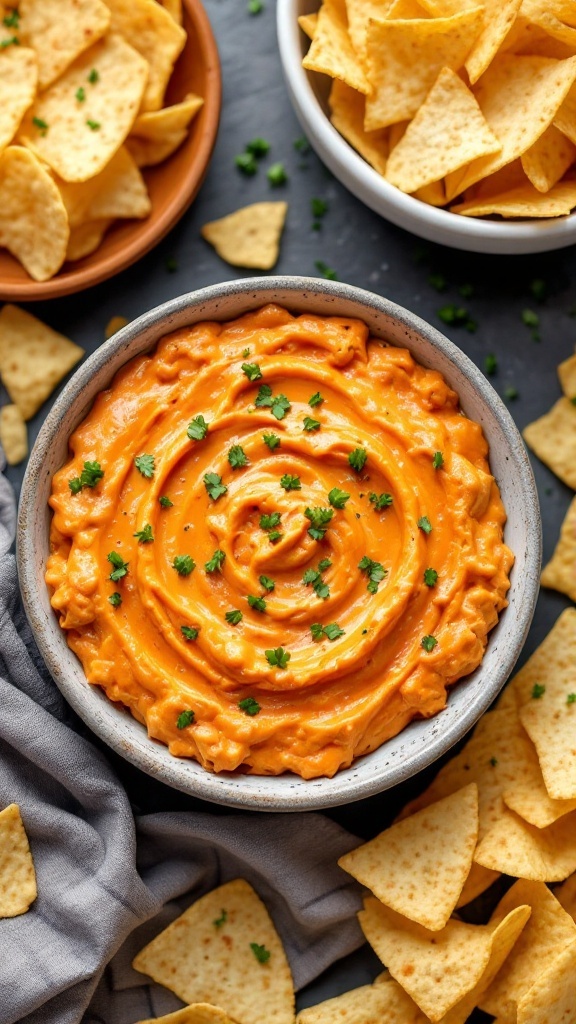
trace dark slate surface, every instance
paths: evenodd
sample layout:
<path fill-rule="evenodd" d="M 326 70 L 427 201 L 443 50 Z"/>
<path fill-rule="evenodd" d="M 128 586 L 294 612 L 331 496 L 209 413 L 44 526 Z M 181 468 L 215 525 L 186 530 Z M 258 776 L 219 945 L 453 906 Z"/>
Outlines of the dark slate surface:
<path fill-rule="evenodd" d="M 561 394 L 554 366 L 573 353 L 576 341 L 576 255 L 573 249 L 529 257 L 472 255 L 424 242 L 384 221 L 348 193 L 311 151 L 304 158 L 293 145 L 303 135 L 289 103 L 276 43 L 275 4 L 269 0 L 260 15 L 250 16 L 245 0 L 204 0 L 220 49 L 223 75 L 223 108 L 218 140 L 206 180 L 195 203 L 172 233 L 140 262 L 112 280 L 79 295 L 29 306 L 29 310 L 91 352 L 103 342 L 105 325 L 114 314 L 131 319 L 163 301 L 196 288 L 242 276 L 252 276 L 222 262 L 200 236 L 200 225 L 249 203 L 266 199 L 286 199 L 290 206 L 276 273 L 319 275 L 315 263 L 320 259 L 336 271 L 339 279 L 384 295 L 444 330 L 482 369 L 486 355 L 496 354 L 499 367 L 491 382 L 502 396 L 513 387 L 519 396 L 508 404 L 519 428 L 545 412 Z M 334 818 L 359 835 L 372 836 L 390 820 L 394 810 L 426 781 L 420 777 L 393 792 L 329 812 Z M 365 948 L 335 967 L 300 997 L 302 1006 L 370 980 L 380 968 L 374 955 Z M 193 807 L 200 803 L 157 784 L 112 754 L 112 759 L 136 806 L 146 811 Z M 533 457 L 544 523 L 544 560 L 551 556 L 572 493 Z M 543 591 L 522 660 L 538 645 L 568 601 L 552 591 Z M 265 137 L 272 145 L 256 176 L 247 179 L 234 167 L 234 158 L 255 135 Z M 443 327 L 437 311 L 448 302 L 466 306 L 478 327 L 473 334 L 463 328 Z M 272 189 L 266 178 L 266 168 L 273 162 L 283 161 L 290 178 L 285 185 Z M 311 198 L 324 198 L 330 206 L 319 230 L 312 230 Z M 539 314 L 539 341 L 521 317 L 526 308 Z M 47 403 L 29 425 L 32 444 L 51 403 Z M 545 282 L 545 300 L 537 300 L 530 289 L 534 280 Z M 18 489 L 24 471 L 22 466 L 9 469 L 7 476 Z M 447 285 L 440 294 L 428 279 L 441 274 Z M 464 298 L 459 293 L 461 286 L 473 286 L 473 296 Z M 166 268 L 175 259 L 177 271 Z"/>

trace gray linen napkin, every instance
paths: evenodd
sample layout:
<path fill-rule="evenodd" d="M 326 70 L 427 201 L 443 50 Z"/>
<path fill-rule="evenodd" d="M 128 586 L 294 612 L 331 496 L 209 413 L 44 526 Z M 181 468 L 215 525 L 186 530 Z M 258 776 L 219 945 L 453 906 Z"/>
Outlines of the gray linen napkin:
<path fill-rule="evenodd" d="M 181 1007 L 179 999 L 159 986 L 147 983 L 130 965 L 132 955 L 205 891 L 236 876 L 248 879 L 264 899 L 284 941 L 297 987 L 304 986 L 335 960 L 357 948 L 363 941 L 354 915 L 360 904 L 358 886 L 336 865 L 336 859 L 359 841 L 322 815 L 218 814 L 189 812 L 148 814 L 135 819 L 125 792 L 102 753 L 96 749 L 60 695 L 36 649 L 20 602 L 14 556 L 10 552 L 15 526 L 15 503 L 11 489 L 0 473 L 0 808 L 12 802 L 19 803 L 37 871 L 38 897 L 29 912 L 17 918 L 0 920 L 0 1024 L 127 1024 Z"/>

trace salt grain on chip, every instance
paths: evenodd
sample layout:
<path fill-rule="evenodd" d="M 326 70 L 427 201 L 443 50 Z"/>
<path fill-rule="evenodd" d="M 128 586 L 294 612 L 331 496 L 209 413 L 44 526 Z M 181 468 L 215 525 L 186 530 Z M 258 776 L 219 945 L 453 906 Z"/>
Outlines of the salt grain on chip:
<path fill-rule="evenodd" d="M 5 304 L 0 312 L 0 376 L 12 400 L 18 407 L 25 421 L 30 419 L 61 380 L 85 353 L 81 348 L 53 330 L 35 317 L 14 305 Z"/>
<path fill-rule="evenodd" d="M 112 16 L 111 27 L 113 32 L 117 32 L 130 42 L 131 46 L 141 54 L 149 66 L 149 74 L 142 100 L 142 111 L 157 110 L 162 106 L 166 89 L 176 61 L 186 42 L 186 32 L 156 0 L 106 0 Z"/>
<path fill-rule="evenodd" d="M 0 407 L 0 442 L 8 465 L 16 465 L 28 456 L 28 445 L 26 424 L 18 407 L 14 403 Z"/>
<path fill-rule="evenodd" d="M 4 149 L 14 138 L 25 112 L 33 101 L 36 94 L 38 74 L 37 57 L 33 50 L 27 47 L 12 45 L 0 50 L 0 152 Z"/>
<path fill-rule="evenodd" d="M 11 804 L 0 812 L 0 919 L 14 917 L 26 912 L 37 897 L 36 876 L 28 840 L 21 817 L 19 807 L 15 804 Z"/>
<path fill-rule="evenodd" d="M 324 0 L 318 14 L 318 19 L 311 46 L 303 60 L 303 67 L 308 70 L 322 73 L 341 80 L 351 87 L 365 94 L 370 93 L 370 86 L 362 66 L 352 45 L 348 31 L 346 16 L 346 8 L 344 0 Z"/>
<path fill-rule="evenodd" d="M 101 0 L 21 0 L 18 8 L 20 16 L 19 34 L 24 42 L 35 49 L 38 57 L 39 85 L 42 91 L 56 80 L 79 55 L 103 36 L 109 28 L 111 17 L 107 5 Z"/>
<path fill-rule="evenodd" d="M 65 258 L 69 235 L 69 226 L 64 205 L 53 179 L 33 153 L 19 146 L 9 146 L 0 156 L 0 245 L 9 250 L 22 264 L 31 277 L 38 282 L 48 280 L 60 269 Z"/>
<path fill-rule="evenodd" d="M 278 258 L 280 240 L 288 208 L 286 202 L 260 202 L 240 209 L 218 220 L 205 224 L 201 230 L 202 237 L 214 246 L 219 256 L 231 265 L 266 270 L 274 266 Z"/>

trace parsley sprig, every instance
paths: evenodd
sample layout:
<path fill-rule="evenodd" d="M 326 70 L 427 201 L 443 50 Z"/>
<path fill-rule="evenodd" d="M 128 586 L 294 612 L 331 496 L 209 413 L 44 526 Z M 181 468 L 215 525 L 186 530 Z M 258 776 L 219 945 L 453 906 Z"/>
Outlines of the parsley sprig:
<path fill-rule="evenodd" d="M 324 538 L 328 525 L 332 519 L 335 511 L 331 508 L 314 507 L 306 509 L 304 514 L 309 520 L 311 524 L 307 532 L 313 539 L 319 541 Z"/>
<path fill-rule="evenodd" d="M 107 561 L 113 566 L 113 570 L 109 576 L 110 581 L 116 582 L 126 576 L 128 572 L 128 567 L 129 563 L 124 561 L 120 555 L 115 551 L 111 551 L 107 556 Z"/>
<path fill-rule="evenodd" d="M 94 488 L 99 481 L 103 478 L 104 473 L 98 461 L 86 461 L 80 476 L 72 479 L 68 481 L 71 492 L 74 496 L 84 487 Z"/>
<path fill-rule="evenodd" d="M 180 627 L 182 633 L 186 640 L 191 641 L 196 640 L 199 634 L 199 629 L 194 627 L 184 625 Z"/>
<path fill-rule="evenodd" d="M 195 563 L 191 556 L 186 554 L 187 555 L 176 555 L 173 561 L 172 566 L 180 576 L 186 577 L 191 574 L 195 567 Z"/>
<path fill-rule="evenodd" d="M 248 465 L 249 460 L 241 445 L 232 445 L 228 452 L 228 462 L 233 469 L 242 468 Z"/>
<path fill-rule="evenodd" d="M 296 475 L 284 474 L 280 480 L 280 484 L 283 489 L 287 491 L 296 490 L 301 490 L 301 482 L 300 477 Z"/>
<path fill-rule="evenodd" d="M 239 709 L 249 716 L 255 716 L 260 712 L 261 708 L 260 704 L 252 697 L 247 697 L 240 701 L 238 704 Z"/>
<path fill-rule="evenodd" d="M 277 647 L 279 648 L 265 650 L 265 655 L 268 662 L 271 666 L 285 669 L 292 655 L 282 647 Z"/>
<path fill-rule="evenodd" d="M 358 473 L 362 471 L 366 463 L 368 456 L 366 449 L 362 448 L 357 448 L 348 454 L 348 463 Z"/>
<path fill-rule="evenodd" d="M 325 626 L 319 623 L 312 623 L 310 628 L 313 640 L 318 640 L 325 636 L 329 641 L 333 642 L 346 633 L 336 622 L 330 623 Z"/>
<path fill-rule="evenodd" d="M 272 413 L 277 420 L 282 420 L 291 408 L 291 404 L 285 395 L 281 394 L 277 395 L 273 395 L 271 386 L 267 384 L 263 384 L 259 388 L 257 396 L 255 400 L 255 406 L 260 408 L 269 407 Z"/>
<path fill-rule="evenodd" d="M 233 609 L 225 612 L 225 620 L 230 624 L 234 626 L 239 624 L 243 617 L 243 613 L 237 609 Z"/>
<path fill-rule="evenodd" d="M 140 530 L 135 532 L 133 536 L 138 539 L 139 543 L 150 543 L 154 541 L 153 531 L 150 523 L 148 523 Z"/>
<path fill-rule="evenodd" d="M 379 583 L 383 581 L 388 574 L 386 569 L 378 562 L 371 559 L 367 556 L 363 556 L 358 565 L 358 569 L 366 575 L 368 579 L 367 589 L 370 593 L 374 594 L 378 591 Z"/>
<path fill-rule="evenodd" d="M 350 497 L 350 493 L 344 491 L 334 486 L 328 494 L 328 498 L 329 502 L 334 508 L 339 510 L 344 509 L 346 504 Z"/>
<path fill-rule="evenodd" d="M 369 492 L 369 500 L 371 504 L 373 504 L 375 510 L 379 511 L 392 505 L 393 501 L 392 495 L 384 492 L 378 495 L 374 492 Z"/>
<path fill-rule="evenodd" d="M 217 571 L 220 571 L 226 557 L 225 553 L 221 550 L 217 549 L 209 560 L 205 564 L 204 568 L 207 573 L 213 573 Z"/>
<path fill-rule="evenodd" d="M 221 476 L 211 472 L 204 475 L 203 479 L 206 490 L 209 496 L 213 501 L 217 501 L 222 496 L 226 494 L 228 489 L 226 485 L 223 484 Z"/>
<path fill-rule="evenodd" d="M 187 427 L 187 436 L 192 440 L 199 441 L 205 439 L 208 432 L 208 425 L 203 416 L 200 413 L 198 416 L 194 417 Z"/>
<path fill-rule="evenodd" d="M 145 478 L 150 479 L 154 476 L 155 468 L 155 456 L 150 454 L 143 454 L 134 458 L 134 464 L 138 470 Z"/>
<path fill-rule="evenodd" d="M 267 447 L 272 451 L 279 447 L 281 443 L 281 438 L 277 435 L 272 433 L 270 434 L 263 434 L 263 440 Z"/>

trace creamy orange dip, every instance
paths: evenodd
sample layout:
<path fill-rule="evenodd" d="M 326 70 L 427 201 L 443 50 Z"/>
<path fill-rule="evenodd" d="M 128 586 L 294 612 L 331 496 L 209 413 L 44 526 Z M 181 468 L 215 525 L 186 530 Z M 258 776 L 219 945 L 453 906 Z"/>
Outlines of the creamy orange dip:
<path fill-rule="evenodd" d="M 513 556 L 503 542 L 504 509 L 487 461 L 487 445 L 479 425 L 462 415 L 457 396 L 438 372 L 418 366 L 408 351 L 373 339 L 362 321 L 291 314 L 273 304 L 230 323 L 204 322 L 164 337 L 154 353 L 133 359 L 117 376 L 70 439 L 72 459 L 53 477 L 51 551 L 46 576 L 60 623 L 89 680 L 123 705 L 177 756 L 194 758 L 212 772 L 242 770 L 257 774 L 296 773 L 304 777 L 329 776 L 399 732 L 412 718 L 432 716 L 445 706 L 447 687 L 477 667 L 505 599 Z"/>

